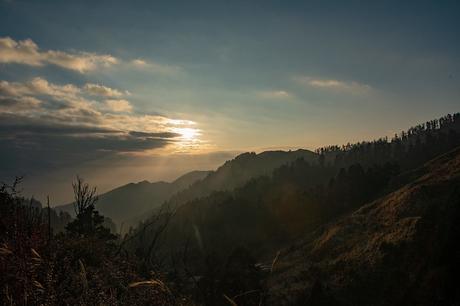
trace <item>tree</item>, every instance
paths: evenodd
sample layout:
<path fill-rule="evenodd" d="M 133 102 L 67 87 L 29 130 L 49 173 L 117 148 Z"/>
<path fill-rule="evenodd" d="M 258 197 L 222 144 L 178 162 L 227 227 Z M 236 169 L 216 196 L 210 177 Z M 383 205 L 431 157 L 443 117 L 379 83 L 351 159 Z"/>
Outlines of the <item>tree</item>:
<path fill-rule="evenodd" d="M 74 208 L 76 215 L 76 219 L 68 224 L 66 228 L 68 232 L 81 236 L 87 237 L 90 236 L 96 236 L 100 238 L 113 239 L 116 237 L 109 232 L 111 231 L 103 226 L 104 220 L 104 216 L 100 215 L 98 211 L 96 210 L 95 205 L 98 199 L 96 192 L 97 191 L 96 187 L 90 187 L 89 184 L 85 183 L 83 179 L 77 176 L 76 180 L 72 184 L 75 202 L 74 203 Z"/>
<path fill-rule="evenodd" d="M 96 192 L 97 191 L 96 187 L 90 188 L 89 184 L 85 183 L 83 179 L 77 176 L 76 181 L 72 182 L 73 189 L 75 202 L 73 203 L 76 216 L 83 214 L 89 208 L 94 206 L 98 199 Z"/>

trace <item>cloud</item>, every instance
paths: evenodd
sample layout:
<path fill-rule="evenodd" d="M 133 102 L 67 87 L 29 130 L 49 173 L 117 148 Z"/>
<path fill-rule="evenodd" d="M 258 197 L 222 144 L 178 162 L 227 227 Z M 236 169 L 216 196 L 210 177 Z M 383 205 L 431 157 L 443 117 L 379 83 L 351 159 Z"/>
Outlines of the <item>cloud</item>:
<path fill-rule="evenodd" d="M 5 110 L 7 109 L 11 111 L 18 112 L 26 110 L 34 109 L 38 108 L 41 103 L 41 101 L 36 98 L 32 97 L 8 97 L 0 96 L 0 112 L 1 110 Z"/>
<path fill-rule="evenodd" d="M 81 157 L 96 156 L 111 155 L 116 153 L 141 151 L 154 148 L 164 147 L 170 140 L 166 138 L 143 138 L 135 137 L 125 134 L 112 131 L 105 131 L 92 128 L 84 128 L 80 126 L 71 126 L 61 125 L 57 126 L 47 125 L 37 125 L 5 126 L 0 122 L 0 141 L 7 145 L 13 137 L 15 141 L 14 145 L 28 151 L 33 148 L 34 153 L 33 158 L 37 158 L 37 153 L 46 152 L 54 157 L 52 162 L 59 164 L 59 159 L 67 159 L 69 155 L 76 163 Z M 26 121 L 27 117 L 18 117 L 17 120 Z M 8 138 L 4 138 L 6 131 Z M 51 156 L 44 158 L 49 159 Z"/>
<path fill-rule="evenodd" d="M 354 81 L 343 81 L 332 79 L 323 79 L 315 78 L 307 76 L 298 76 L 294 77 L 294 81 L 299 84 L 310 87 L 319 89 L 351 93 L 352 94 L 363 94 L 367 93 L 372 90 L 371 86 Z"/>
<path fill-rule="evenodd" d="M 115 89 L 98 84 L 87 83 L 84 87 L 85 92 L 86 92 L 91 95 L 97 96 L 110 97 L 119 97 L 123 96 L 123 93 L 116 89 Z M 128 91 L 126 94 L 130 95 L 129 94 Z"/>
<path fill-rule="evenodd" d="M 64 167 L 70 163 L 77 164 L 87 161 L 122 154 L 146 154 L 152 150 L 172 148 L 179 146 L 183 135 L 176 129 L 193 127 L 194 121 L 169 118 L 165 116 L 133 113 L 129 101 L 122 99 L 105 99 L 102 93 L 100 100 L 87 99 L 88 88 L 95 89 L 90 86 L 79 87 L 72 84 L 55 84 L 38 77 L 26 82 L 16 82 L 0 81 L 0 142 L 2 167 L 7 165 L 11 171 L 22 169 L 26 172 L 33 171 L 44 171 L 52 167 Z M 100 85 L 97 90 L 104 88 L 104 93 L 116 91 Z"/>
<path fill-rule="evenodd" d="M 109 99 L 105 101 L 108 108 L 110 110 L 114 112 L 131 112 L 132 110 L 132 106 L 129 101 L 122 99 Z"/>
<path fill-rule="evenodd" d="M 169 76 L 177 75 L 183 73 L 183 69 L 182 68 L 178 66 L 161 64 L 156 62 L 148 61 L 141 59 L 135 59 L 130 62 L 134 67 L 135 67 L 139 69 L 146 70 L 150 71 L 151 72 L 164 75 Z"/>
<path fill-rule="evenodd" d="M 0 38 L 0 63 L 17 63 L 35 66 L 39 66 L 43 65 L 41 55 L 38 51 L 38 47 L 32 40 L 28 39 L 21 41 L 17 42 L 9 37 Z"/>
<path fill-rule="evenodd" d="M 13 97 L 18 101 L 29 101 L 33 98 L 36 103 L 34 103 L 35 105 L 42 104 L 41 98 L 45 96 L 54 100 L 53 106 L 61 108 L 70 107 L 71 104 L 79 104 L 83 105 L 86 103 L 83 98 L 79 98 L 79 94 L 81 93 L 81 89 L 71 84 L 61 85 L 50 84 L 47 80 L 37 77 L 25 83 L 2 81 L 0 81 L 0 96 L 7 97 Z"/>
<path fill-rule="evenodd" d="M 77 109 L 91 111 L 93 102 L 81 96 L 82 89 L 72 84 L 58 85 L 50 83 L 46 80 L 40 77 L 36 77 L 25 83 L 16 82 L 0 81 L 0 95 L 7 97 L 14 97 L 18 99 L 21 99 L 33 97 L 41 102 L 41 107 L 48 109 L 69 109 L 67 110 Z"/>
<path fill-rule="evenodd" d="M 141 59 L 134 59 L 133 61 L 132 59 L 132 64 L 138 67 L 143 68 L 148 66 L 147 62 Z"/>
<path fill-rule="evenodd" d="M 98 135 L 120 133 L 120 131 L 112 129 L 104 128 L 93 126 L 77 124 L 66 124 L 55 122 L 50 122 L 37 118 L 32 118 L 27 116 L 23 116 L 15 114 L 11 114 L 1 113 L 0 116 L 0 136 L 10 135 L 19 135 L 26 134 L 33 135 L 38 134 L 59 135 L 83 135 L 87 134 Z"/>
<path fill-rule="evenodd" d="M 281 90 L 277 90 L 273 91 L 264 91 L 258 92 L 258 95 L 263 98 L 270 99 L 287 99 L 292 97 L 292 94 L 288 93 L 287 91 Z"/>
<path fill-rule="evenodd" d="M 59 85 L 51 84 L 46 80 L 39 77 L 34 78 L 27 84 L 22 89 L 24 92 L 21 93 L 21 86 L 22 85 L 17 86 L 19 96 L 20 95 L 26 93 L 26 94 L 37 95 L 45 95 L 54 97 L 62 99 L 69 101 L 74 101 L 80 93 L 81 89 L 76 86 L 71 84 Z M 18 83 L 14 84 L 18 85 Z"/>
<path fill-rule="evenodd" d="M 107 68 L 117 65 L 125 69 L 129 69 L 134 68 L 152 72 L 158 74 L 168 76 L 173 76 L 183 73 L 183 68 L 173 65 L 162 64 L 155 62 L 142 59 L 124 60 L 115 57 L 109 54 L 100 54 L 89 52 L 78 51 L 68 52 L 57 50 L 41 50 L 37 44 L 31 39 L 19 40 L 15 40 L 10 37 L 0 37 L 0 63 L 11 64 L 19 64 L 40 67 L 51 64 L 67 69 L 83 73 L 94 71 L 101 68 Z M 106 88 L 98 87 L 98 84 L 89 84 L 88 92 L 95 95 L 104 94 L 115 94 L 117 93 L 104 91 Z"/>
<path fill-rule="evenodd" d="M 85 97 L 87 86 L 79 87 L 72 84 L 67 84 L 61 85 L 48 82 L 46 79 L 37 77 L 25 83 L 17 82 L 0 81 L 0 96 L 5 99 L 20 101 L 33 101 L 38 108 L 26 112 L 29 117 L 37 117 L 57 122 L 91 123 L 106 127 L 110 127 L 121 130 L 128 131 L 134 130 L 147 132 L 170 131 L 175 127 L 183 127 L 192 126 L 195 122 L 187 120 L 170 118 L 160 115 L 138 114 L 128 114 L 132 107 L 129 101 L 122 99 L 112 99 L 98 100 L 88 99 Z M 11 101 L 2 103 L 6 107 L 16 104 Z M 4 109 L 1 111 L 11 113 L 12 111 L 8 109 Z"/>
<path fill-rule="evenodd" d="M 46 100 L 49 106 L 60 107 L 58 108 L 72 107 L 91 108 L 95 102 L 85 98 L 82 94 L 88 94 L 92 96 L 109 97 L 119 97 L 124 94 L 120 91 L 103 85 L 87 83 L 81 88 L 71 84 L 59 85 L 50 83 L 46 80 L 40 77 L 36 77 L 29 81 L 24 83 L 14 82 L 0 81 L 0 95 L 13 97 L 38 96 L 38 97 L 47 96 Z M 128 101 L 121 99 L 109 99 L 105 102 L 110 110 L 121 112 L 131 111 L 132 107 Z"/>
<path fill-rule="evenodd" d="M 13 63 L 34 66 L 43 66 L 47 64 L 52 64 L 63 68 L 77 71 L 83 73 L 94 70 L 101 67 L 109 67 L 120 62 L 118 59 L 110 55 L 104 54 L 99 54 L 87 52 L 79 52 L 71 53 L 60 51 L 49 50 L 47 51 L 41 51 L 36 43 L 29 39 L 16 41 L 9 37 L 0 38 L 0 63 Z"/>

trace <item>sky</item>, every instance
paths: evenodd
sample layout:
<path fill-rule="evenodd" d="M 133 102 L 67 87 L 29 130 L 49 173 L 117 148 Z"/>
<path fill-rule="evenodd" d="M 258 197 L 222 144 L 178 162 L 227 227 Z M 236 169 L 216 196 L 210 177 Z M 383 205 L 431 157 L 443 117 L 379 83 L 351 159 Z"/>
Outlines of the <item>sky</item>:
<path fill-rule="evenodd" d="M 240 152 L 299 148 L 314 149 L 321 146 L 368 140 L 392 134 L 416 124 L 460 110 L 460 5 L 458 1 L 250 1 L 45 1 L 0 0 L 0 181 L 9 182 L 16 176 L 24 176 L 23 193 L 42 199 L 49 193 L 54 204 L 61 204 L 72 199 L 71 182 L 77 173 L 103 192 L 128 182 L 165 180 L 169 181 L 188 171 L 213 169 Z"/>

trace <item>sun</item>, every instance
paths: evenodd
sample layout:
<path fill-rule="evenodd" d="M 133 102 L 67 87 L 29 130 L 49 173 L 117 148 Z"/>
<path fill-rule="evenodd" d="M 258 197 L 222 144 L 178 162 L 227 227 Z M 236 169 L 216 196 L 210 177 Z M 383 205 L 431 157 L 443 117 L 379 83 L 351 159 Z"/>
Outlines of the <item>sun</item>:
<path fill-rule="evenodd" d="M 198 152 L 203 150 L 206 145 L 206 141 L 201 139 L 202 135 L 202 130 L 188 126 L 189 127 L 173 127 L 170 131 L 176 134 L 176 136 L 172 142 L 173 146 L 172 147 L 174 152 L 187 153 Z"/>
<path fill-rule="evenodd" d="M 177 128 L 176 131 L 178 133 L 182 136 L 179 136 L 184 140 L 191 141 L 195 140 L 199 136 L 199 132 L 197 129 L 191 128 Z"/>

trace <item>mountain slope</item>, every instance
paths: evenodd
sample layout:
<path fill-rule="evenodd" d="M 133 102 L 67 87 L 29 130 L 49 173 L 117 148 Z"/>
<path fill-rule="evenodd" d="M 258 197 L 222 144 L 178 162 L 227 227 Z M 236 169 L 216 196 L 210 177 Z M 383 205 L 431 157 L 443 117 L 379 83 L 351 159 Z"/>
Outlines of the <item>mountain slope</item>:
<path fill-rule="evenodd" d="M 151 183 L 147 181 L 143 181 L 138 183 L 130 183 L 107 192 L 99 196 L 99 200 L 96 204 L 97 209 L 104 215 L 111 218 L 118 223 L 130 221 L 135 218 L 161 205 L 173 195 L 183 189 L 188 187 L 195 182 L 202 179 L 208 175 L 211 171 L 192 171 L 180 177 L 171 183 L 165 182 L 157 182 Z M 56 210 L 68 212 L 73 216 L 74 214 L 73 203 L 56 207 Z"/>
<path fill-rule="evenodd" d="M 316 163 L 318 159 L 318 155 L 308 150 L 299 149 L 295 151 L 267 151 L 257 154 L 253 152 L 240 154 L 232 160 L 226 162 L 215 171 L 211 172 L 207 177 L 202 180 L 197 182 L 171 198 L 170 204 L 182 204 L 186 202 L 197 198 L 206 196 L 216 191 L 229 191 L 242 186 L 250 180 L 265 175 L 270 175 L 276 168 L 294 161 L 298 159 L 303 159 L 308 162 L 312 163 Z"/>
<path fill-rule="evenodd" d="M 278 259 L 275 270 L 268 280 L 269 292 L 268 305 L 456 305 L 460 301 L 460 297 L 455 287 L 455 280 L 459 273 L 460 253 L 457 244 L 460 237 L 458 222 L 460 215 L 460 147 L 407 174 L 404 179 L 418 177 L 396 191 L 361 208 L 349 215 L 320 229 L 295 245 L 282 251 Z"/>

